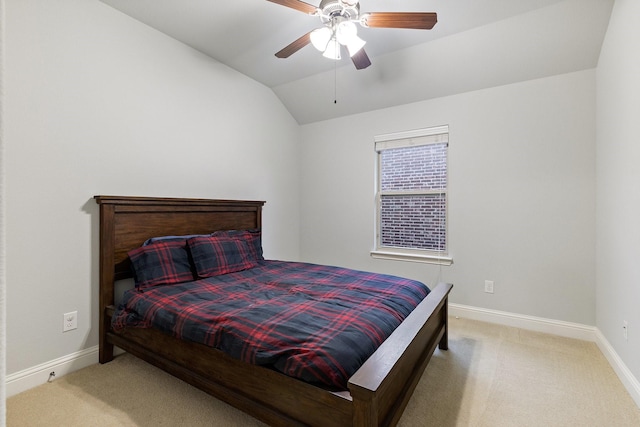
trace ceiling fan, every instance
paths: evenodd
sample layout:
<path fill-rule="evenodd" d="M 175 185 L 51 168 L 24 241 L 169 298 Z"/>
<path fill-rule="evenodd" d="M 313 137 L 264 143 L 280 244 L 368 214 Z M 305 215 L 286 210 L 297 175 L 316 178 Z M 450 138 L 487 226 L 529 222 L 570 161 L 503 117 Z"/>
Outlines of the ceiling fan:
<path fill-rule="evenodd" d="M 364 27 L 383 28 L 431 29 L 437 23 L 437 13 L 409 12 L 380 12 L 360 13 L 359 0 L 321 0 L 320 5 L 317 7 L 299 0 L 268 0 L 268 1 L 312 15 L 319 17 L 323 26 L 313 30 L 302 36 L 275 54 L 279 58 L 287 58 L 310 43 L 326 57 L 337 60 L 341 59 L 341 46 L 345 46 L 356 68 L 361 69 L 367 68 L 371 63 L 363 47 L 366 42 L 357 36 L 357 28 L 356 23 Z"/>

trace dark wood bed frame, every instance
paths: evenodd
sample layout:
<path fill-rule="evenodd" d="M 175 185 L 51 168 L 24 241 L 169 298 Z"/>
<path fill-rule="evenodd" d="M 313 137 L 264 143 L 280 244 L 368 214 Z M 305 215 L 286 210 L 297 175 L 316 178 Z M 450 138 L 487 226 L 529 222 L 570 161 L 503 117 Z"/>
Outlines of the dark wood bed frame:
<path fill-rule="evenodd" d="M 110 324 L 115 302 L 115 281 L 131 277 L 127 252 L 139 246 L 149 237 L 166 235 L 206 234 L 217 230 L 261 228 L 262 201 L 249 201 L 136 197 L 94 196 L 100 211 L 100 322 L 99 352 L 100 364 L 113 360 L 115 345 L 255 417 L 270 425 L 359 426 L 396 425 L 436 347 L 447 350 L 447 301 L 452 284 L 438 284 L 423 301 L 350 379 L 348 392 L 332 392 L 297 380 L 270 369 L 241 362 L 204 345 L 181 341 L 156 330 L 129 328 L 121 333 L 112 332 Z"/>

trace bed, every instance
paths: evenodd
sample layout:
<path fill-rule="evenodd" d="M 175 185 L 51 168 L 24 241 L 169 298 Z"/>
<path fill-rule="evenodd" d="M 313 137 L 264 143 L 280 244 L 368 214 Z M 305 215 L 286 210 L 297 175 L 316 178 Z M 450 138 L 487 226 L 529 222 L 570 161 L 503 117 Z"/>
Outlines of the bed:
<path fill-rule="evenodd" d="M 223 230 L 261 230 L 263 201 L 254 201 L 104 196 L 94 196 L 100 210 L 100 232 L 99 353 L 100 363 L 107 363 L 114 358 L 114 345 L 150 363 L 259 419 L 270 425 L 359 426 L 396 425 L 436 347 L 447 350 L 447 297 L 453 285 L 443 283 L 433 287 L 431 291 L 378 348 L 347 380 L 347 390 L 334 390 L 296 379 L 270 368 L 244 362 L 206 345 L 178 339 L 167 333 L 153 328 L 126 327 L 114 329 L 111 324 L 115 309 L 116 281 L 132 277 L 129 252 L 139 247 L 150 237 L 173 235 L 204 235 Z"/>

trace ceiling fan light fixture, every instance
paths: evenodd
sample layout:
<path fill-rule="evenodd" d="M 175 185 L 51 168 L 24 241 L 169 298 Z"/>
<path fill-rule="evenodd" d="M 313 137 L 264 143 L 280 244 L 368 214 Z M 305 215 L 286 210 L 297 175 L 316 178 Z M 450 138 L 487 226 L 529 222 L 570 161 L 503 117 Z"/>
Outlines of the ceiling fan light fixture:
<path fill-rule="evenodd" d="M 432 12 L 372 12 L 360 14 L 360 0 L 321 0 L 318 7 L 301 0 L 267 0 L 269 1 L 319 18 L 323 27 L 310 31 L 297 39 L 275 54 L 277 58 L 287 58 L 310 43 L 327 58 L 339 60 L 341 56 L 342 45 L 346 47 L 354 65 L 359 70 L 364 69 L 371 65 L 371 61 L 363 48 L 366 42 L 358 37 L 356 23 L 365 28 L 382 28 L 430 30 L 437 22 L 437 14 Z"/>
<path fill-rule="evenodd" d="M 313 46 L 318 50 L 322 52 L 326 50 L 328 44 L 332 36 L 332 31 L 327 27 L 324 27 L 313 30 L 310 35 L 310 39 Z"/>

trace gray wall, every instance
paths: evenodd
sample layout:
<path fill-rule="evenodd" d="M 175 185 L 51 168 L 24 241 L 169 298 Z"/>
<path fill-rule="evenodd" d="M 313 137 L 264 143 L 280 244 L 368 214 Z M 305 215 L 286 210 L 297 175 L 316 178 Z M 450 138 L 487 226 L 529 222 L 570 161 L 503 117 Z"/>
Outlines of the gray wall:
<path fill-rule="evenodd" d="M 591 325 L 595 323 L 595 70 L 589 70 L 441 98 L 302 126 L 301 179 L 301 257 L 306 260 L 397 274 L 433 283 L 440 279 L 455 283 L 451 301 L 456 303 Z M 376 135 L 449 124 L 450 139 L 449 154 L 449 248 L 455 263 L 449 267 L 438 267 L 426 264 L 372 259 L 369 254 L 374 245 L 374 184 L 375 157 L 373 140 Z M 495 294 L 484 294 L 484 279 L 495 280 Z"/>
<path fill-rule="evenodd" d="M 264 200 L 265 255 L 270 257 L 293 258 L 298 254 L 298 207 L 297 124 L 269 89 L 97 1 L 75 0 L 55 1 L 15 0 L 7 2 L 5 104 L 7 291 L 7 370 L 9 374 L 97 345 L 98 209 L 92 198 L 95 194 L 182 197 L 231 198 Z M 62 333 L 62 313 L 78 310 L 78 330 Z"/>
<path fill-rule="evenodd" d="M 597 306 L 596 315 L 598 328 L 636 378 L 640 378 L 640 267 L 640 140 L 640 53 L 637 42 L 640 38 L 638 19 L 640 15 L 640 2 L 632 0 L 616 0 L 597 70 L 597 222 Z M 628 323 L 628 340 L 624 340 L 622 324 L 625 319 Z M 635 386 L 640 394 L 640 385 L 636 382 Z"/>

